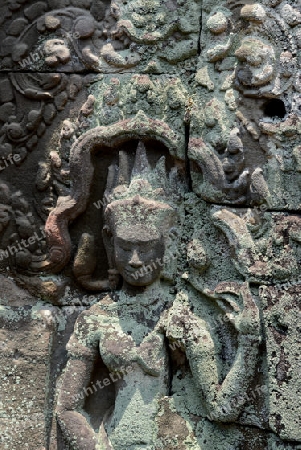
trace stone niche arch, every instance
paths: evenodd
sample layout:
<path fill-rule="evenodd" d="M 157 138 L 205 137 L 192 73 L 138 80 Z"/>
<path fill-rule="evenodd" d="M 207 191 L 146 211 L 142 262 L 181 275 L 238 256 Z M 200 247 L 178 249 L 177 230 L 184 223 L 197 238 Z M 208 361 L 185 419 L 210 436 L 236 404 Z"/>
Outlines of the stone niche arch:
<path fill-rule="evenodd" d="M 156 140 L 165 146 L 171 156 L 181 160 L 185 160 L 185 141 L 164 122 L 146 117 L 143 113 L 139 114 L 133 119 L 122 121 L 107 127 L 100 126 L 86 132 L 73 144 L 70 154 L 70 174 L 71 188 L 70 195 L 58 198 L 56 207 L 50 213 L 46 222 L 45 229 L 49 251 L 49 256 L 41 269 L 57 273 L 69 262 L 71 255 L 71 240 L 69 232 L 69 224 L 77 218 L 86 208 L 90 193 L 90 189 L 94 173 L 94 168 L 92 160 L 92 154 L 95 149 L 103 147 L 115 149 L 122 144 L 132 140 Z"/>

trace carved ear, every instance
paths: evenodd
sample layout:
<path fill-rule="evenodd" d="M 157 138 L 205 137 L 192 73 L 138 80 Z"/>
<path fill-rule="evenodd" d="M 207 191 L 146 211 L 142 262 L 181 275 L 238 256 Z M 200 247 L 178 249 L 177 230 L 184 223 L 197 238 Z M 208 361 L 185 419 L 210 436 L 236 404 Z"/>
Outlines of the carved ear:
<path fill-rule="evenodd" d="M 232 282 L 227 283 L 219 283 L 216 287 L 214 291 L 217 303 L 222 310 L 226 313 L 232 312 L 236 314 L 240 313 L 243 308 L 243 306 L 240 301 L 241 285 L 240 283 Z"/>
<path fill-rule="evenodd" d="M 107 225 L 106 224 L 103 228 L 102 233 L 104 238 L 107 237 L 112 237 L 113 235 L 109 226 Z"/>
<path fill-rule="evenodd" d="M 111 229 L 109 225 L 105 225 L 102 230 L 103 240 L 107 255 L 110 270 L 115 268 L 115 266 L 114 249 L 113 236 Z"/>

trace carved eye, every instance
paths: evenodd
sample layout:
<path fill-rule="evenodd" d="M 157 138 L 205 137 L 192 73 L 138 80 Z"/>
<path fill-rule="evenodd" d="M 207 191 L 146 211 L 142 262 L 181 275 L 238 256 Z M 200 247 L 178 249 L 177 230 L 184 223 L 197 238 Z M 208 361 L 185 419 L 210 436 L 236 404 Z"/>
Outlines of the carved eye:
<path fill-rule="evenodd" d="M 120 248 L 125 252 L 132 252 L 132 248 L 129 248 L 123 245 L 119 245 Z"/>
<path fill-rule="evenodd" d="M 144 243 L 143 245 L 139 245 L 139 249 L 137 251 L 139 255 L 144 255 L 148 253 L 153 249 L 155 244 L 153 243 Z"/>
<path fill-rule="evenodd" d="M 144 248 L 139 249 L 139 254 L 144 254 L 149 252 L 150 248 L 146 247 L 142 247 Z"/>
<path fill-rule="evenodd" d="M 237 154 L 241 151 L 239 147 L 229 147 L 228 150 L 231 155 L 233 155 Z"/>

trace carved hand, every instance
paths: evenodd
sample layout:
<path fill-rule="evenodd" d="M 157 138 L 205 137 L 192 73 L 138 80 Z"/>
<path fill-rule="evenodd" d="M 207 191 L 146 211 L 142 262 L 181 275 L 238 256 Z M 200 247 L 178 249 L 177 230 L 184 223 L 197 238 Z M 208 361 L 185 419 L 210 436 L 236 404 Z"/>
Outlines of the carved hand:
<path fill-rule="evenodd" d="M 225 313 L 233 324 L 239 335 L 250 335 L 259 339 L 260 335 L 260 321 L 258 308 L 250 291 L 248 283 L 245 283 L 241 285 L 237 283 L 232 283 L 230 288 L 225 284 L 218 285 L 214 292 L 214 297 L 216 298 L 217 302 L 222 309 L 224 309 Z M 233 301 L 229 301 L 227 297 L 230 294 L 234 294 L 242 299 L 243 308 L 239 304 Z M 233 312 L 229 313 L 229 305 Z M 226 303 L 223 302 L 224 299 Z"/>
<path fill-rule="evenodd" d="M 87 233 L 84 233 L 81 238 L 79 244 L 77 253 L 75 257 L 73 268 L 74 274 L 78 281 L 85 289 L 93 291 L 109 290 L 110 289 L 115 290 L 119 282 L 119 275 L 117 271 L 113 269 L 108 270 L 108 279 L 93 279 L 92 276 L 97 264 L 97 260 L 95 250 L 95 245 L 94 236 Z"/>
<path fill-rule="evenodd" d="M 207 329 L 205 321 L 198 317 L 190 310 L 189 306 L 184 304 L 179 304 L 177 301 L 177 304 L 175 303 L 167 318 L 166 323 L 166 337 L 172 341 L 175 341 L 179 343 L 179 347 L 184 351 L 190 341 L 199 340 L 210 333 Z"/>

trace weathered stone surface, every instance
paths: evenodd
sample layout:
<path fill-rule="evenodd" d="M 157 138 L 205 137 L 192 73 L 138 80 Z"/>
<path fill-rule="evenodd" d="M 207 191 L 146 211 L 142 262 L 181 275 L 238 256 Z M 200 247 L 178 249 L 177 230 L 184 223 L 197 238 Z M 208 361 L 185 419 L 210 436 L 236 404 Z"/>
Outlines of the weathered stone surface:
<path fill-rule="evenodd" d="M 2 449 L 13 448 L 29 448 L 44 449 L 45 441 L 48 432 L 47 419 L 49 376 L 49 363 L 52 351 L 52 336 L 55 328 L 51 325 L 51 313 L 40 304 L 35 307 L 29 306 L 18 307 L 1 306 L 1 345 L 0 349 L 1 369 L 1 436 L 0 440 Z"/>
<path fill-rule="evenodd" d="M 6 42 L 7 51 L 2 48 L 5 57 L 0 67 L 7 69 L 20 70 L 25 67 L 33 71 L 41 69 L 48 71 L 54 66 L 54 60 L 48 55 L 49 47 L 53 47 L 55 41 L 61 41 L 59 52 L 65 56 L 56 60 L 56 66 L 59 71 L 68 72 L 90 70 L 100 72 L 114 73 L 123 70 L 153 73 L 174 72 L 176 66 L 183 70 L 192 70 L 195 63 L 198 48 L 199 20 L 201 13 L 200 5 L 194 0 L 187 2 L 173 1 L 162 3 L 156 0 L 145 2 L 134 0 L 127 2 L 119 0 L 113 2 L 87 2 L 83 5 L 78 0 L 67 6 L 60 2 L 53 7 L 50 2 L 37 2 L 20 11 L 18 20 L 9 20 L 7 26 L 8 40 L 11 34 L 17 38 Z M 15 32 L 21 25 L 21 20 L 25 25 L 20 34 Z"/>
<path fill-rule="evenodd" d="M 0 450 L 189 450 L 293 450 L 301 448 L 300 423 L 300 230 L 301 142 L 300 138 L 301 80 L 300 59 L 301 37 L 301 10 L 296 0 L 263 0 L 259 2 L 156 0 L 12 0 L 0 5 L 0 360 L 1 383 L 0 406 Z"/>
<path fill-rule="evenodd" d="M 267 338 L 267 359 L 269 394 L 269 408 L 270 414 L 269 423 L 272 430 L 285 440 L 294 441 L 300 441 L 300 427 L 296 426 L 300 420 L 300 352 L 300 330 L 299 326 L 300 312 L 300 306 L 299 302 L 300 294 L 300 283 L 297 281 L 291 283 L 270 287 L 265 286 L 261 288 L 261 296 L 263 304 L 263 318 L 265 331 Z"/>

